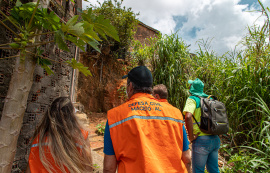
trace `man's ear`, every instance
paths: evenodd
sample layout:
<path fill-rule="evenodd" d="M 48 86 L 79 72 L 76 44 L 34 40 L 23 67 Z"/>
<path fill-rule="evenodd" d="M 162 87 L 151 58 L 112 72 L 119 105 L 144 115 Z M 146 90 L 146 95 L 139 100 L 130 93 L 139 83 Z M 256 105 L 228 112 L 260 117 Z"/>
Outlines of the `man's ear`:
<path fill-rule="evenodd" d="M 160 98 L 159 94 L 154 94 L 154 97 L 159 100 Z"/>
<path fill-rule="evenodd" d="M 131 81 L 127 87 L 128 98 L 130 98 L 133 94 L 133 84 Z"/>
<path fill-rule="evenodd" d="M 133 90 L 133 84 L 134 83 L 130 82 L 129 86 L 130 88 L 131 93 Z"/>

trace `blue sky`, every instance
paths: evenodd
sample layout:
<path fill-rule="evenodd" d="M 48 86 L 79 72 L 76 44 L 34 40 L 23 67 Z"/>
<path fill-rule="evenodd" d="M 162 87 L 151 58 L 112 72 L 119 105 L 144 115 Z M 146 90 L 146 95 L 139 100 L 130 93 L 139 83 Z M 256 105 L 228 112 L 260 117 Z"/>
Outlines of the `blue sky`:
<path fill-rule="evenodd" d="M 197 41 L 202 39 L 204 40 L 211 39 L 211 46 L 214 51 L 221 55 L 228 51 L 232 50 L 241 40 L 247 34 L 247 26 L 255 25 L 262 25 L 265 18 L 258 18 L 261 14 L 258 12 L 246 12 L 260 9 L 257 0 L 135 0 L 124 0 L 124 6 L 131 7 L 134 12 L 140 12 L 138 19 L 144 23 L 160 31 L 164 34 L 170 34 L 177 31 L 179 35 L 190 47 L 191 52 L 195 52 L 198 48 Z M 270 7 L 270 0 L 261 0 L 265 7 Z M 83 9 L 89 4 L 83 0 Z M 97 4 L 95 0 L 91 0 L 91 4 Z M 103 0 L 98 1 L 103 2 Z"/>

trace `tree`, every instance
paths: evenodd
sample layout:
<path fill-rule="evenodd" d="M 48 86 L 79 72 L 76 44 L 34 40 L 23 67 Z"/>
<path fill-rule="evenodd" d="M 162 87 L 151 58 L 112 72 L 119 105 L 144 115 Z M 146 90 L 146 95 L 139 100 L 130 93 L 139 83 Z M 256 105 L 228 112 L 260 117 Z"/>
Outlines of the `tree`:
<path fill-rule="evenodd" d="M 101 15 L 97 16 L 94 15 L 91 8 L 86 11 L 81 11 L 81 18 L 77 15 L 73 16 L 67 23 L 61 23 L 59 17 L 52 12 L 48 13 L 47 8 L 40 8 L 39 5 L 40 0 L 37 0 L 37 3 L 30 2 L 30 3 L 23 4 L 18 0 L 15 7 L 10 11 L 11 16 L 7 16 L 0 10 L 1 15 L 5 17 L 5 21 L 0 21 L 1 24 L 15 35 L 14 42 L 0 45 L 0 49 L 13 49 L 18 50 L 18 54 L 7 58 L 16 58 L 15 66 L 9 87 L 4 106 L 0 123 L 0 172 L 11 172 L 12 163 L 15 155 L 18 136 L 22 125 L 23 117 L 27 104 L 27 100 L 33 81 L 33 75 L 36 64 L 37 64 L 44 68 L 48 74 L 53 74 L 53 72 L 49 66 L 53 60 L 42 56 L 42 50 L 40 46 L 55 42 L 61 50 L 68 51 L 69 50 L 65 41 L 70 41 L 83 50 L 85 44 L 88 44 L 98 51 L 100 51 L 98 45 L 101 40 L 98 35 L 105 39 L 109 36 L 118 41 L 119 39 L 117 32 L 110 22 Z M 91 75 L 90 71 L 80 63 L 73 58 L 72 60 L 64 62 L 65 63 L 73 68 L 77 69 L 86 75 Z M 39 37 L 45 34 L 54 34 L 54 40 L 49 42 L 40 42 Z M 7 22 L 16 27 L 16 31 L 12 30 L 7 24 Z"/>
<path fill-rule="evenodd" d="M 116 29 L 118 33 L 120 42 L 119 40 L 119 43 L 112 39 L 108 39 L 108 43 L 104 43 L 110 45 L 112 50 L 117 58 L 120 58 L 125 59 L 126 53 L 130 48 L 134 40 L 134 35 L 136 31 L 139 21 L 135 18 L 140 14 L 135 14 L 132 10 L 131 8 L 127 8 L 124 6 L 122 6 L 123 0 L 105 0 L 101 5 L 100 1 L 98 6 L 93 6 L 93 13 L 97 15 L 104 15 L 106 19 L 110 19 L 111 23 Z"/>

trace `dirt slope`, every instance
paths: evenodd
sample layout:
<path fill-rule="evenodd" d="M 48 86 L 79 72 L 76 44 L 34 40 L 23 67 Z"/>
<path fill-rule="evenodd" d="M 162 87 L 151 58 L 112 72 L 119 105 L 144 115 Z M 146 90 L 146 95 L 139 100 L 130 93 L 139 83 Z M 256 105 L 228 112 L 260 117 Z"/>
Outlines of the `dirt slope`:
<path fill-rule="evenodd" d="M 83 74 L 79 74 L 78 82 L 77 97 L 77 101 L 84 105 L 85 112 L 88 114 L 91 112 L 107 112 L 108 110 L 121 104 L 124 102 L 126 80 L 122 80 L 122 76 L 127 74 L 128 69 L 125 61 L 113 59 L 110 55 L 104 55 L 97 53 L 95 54 L 85 53 L 81 55 L 81 61 L 84 65 L 84 66 L 88 67 L 92 74 L 92 76 L 85 77 Z"/>

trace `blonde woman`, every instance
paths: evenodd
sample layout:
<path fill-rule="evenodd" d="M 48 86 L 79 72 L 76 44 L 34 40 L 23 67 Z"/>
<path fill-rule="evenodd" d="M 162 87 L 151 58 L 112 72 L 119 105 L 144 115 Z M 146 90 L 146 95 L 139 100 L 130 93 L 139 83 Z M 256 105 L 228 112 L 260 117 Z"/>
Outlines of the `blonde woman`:
<path fill-rule="evenodd" d="M 77 173 L 92 172 L 92 160 L 91 155 L 90 144 L 88 138 L 88 132 L 82 129 L 76 118 L 73 105 L 68 97 L 60 97 L 55 99 L 50 107 L 45 114 L 42 120 L 40 125 L 35 132 L 32 144 L 28 162 L 27 173 L 40 173 L 38 172 L 47 173 L 70 173 Z"/>

